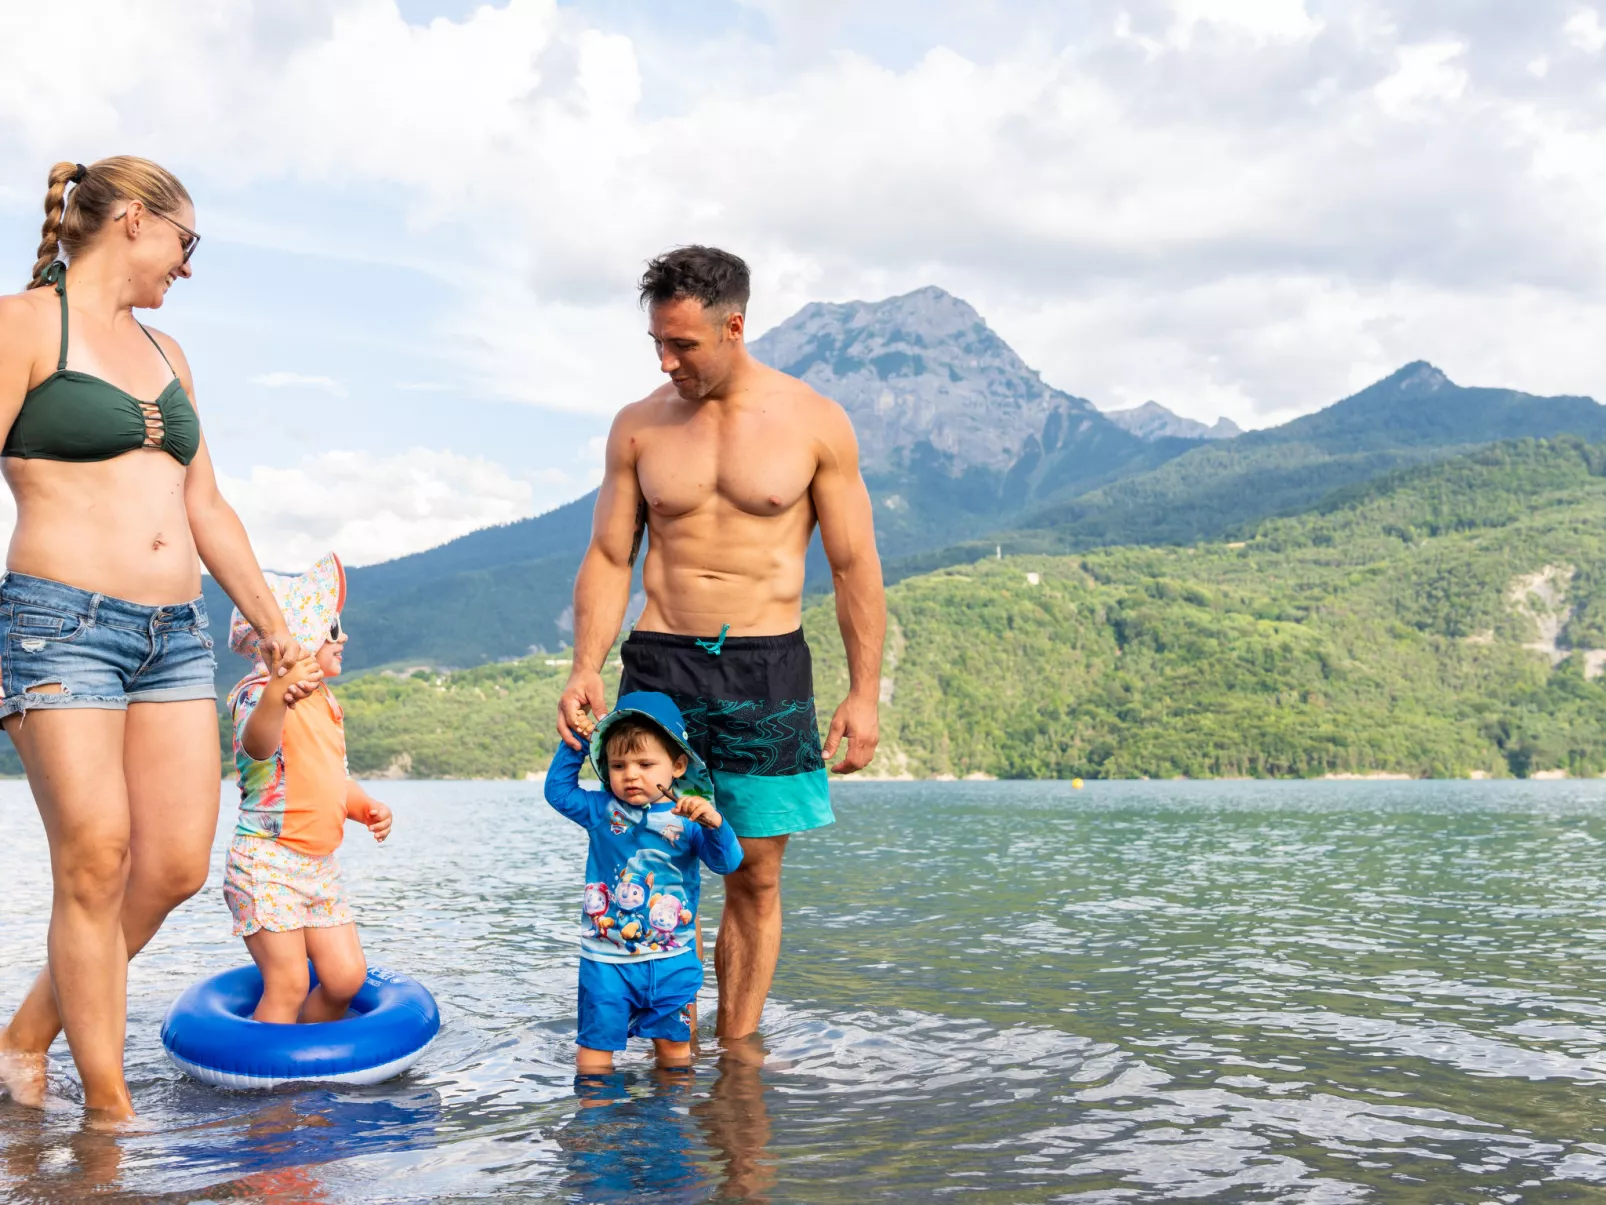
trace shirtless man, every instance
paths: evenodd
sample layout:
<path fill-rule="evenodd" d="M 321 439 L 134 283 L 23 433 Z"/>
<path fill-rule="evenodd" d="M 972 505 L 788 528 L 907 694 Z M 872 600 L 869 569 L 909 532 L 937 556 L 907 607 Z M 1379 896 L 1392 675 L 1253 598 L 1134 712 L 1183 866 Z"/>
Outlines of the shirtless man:
<path fill-rule="evenodd" d="M 845 411 L 798 380 L 755 361 L 743 342 L 750 276 L 743 260 L 712 247 L 680 247 L 650 263 L 640 285 L 654 345 L 669 383 L 620 411 L 612 426 L 590 543 L 574 586 L 574 667 L 559 703 L 558 734 L 578 749 L 575 727 L 606 710 L 601 668 L 627 610 L 633 564 L 646 528 L 645 611 L 622 648 L 621 692 L 656 689 L 672 696 L 687 720 L 690 739 L 713 773 L 719 809 L 742 842 L 744 864 L 725 879 L 726 903 L 714 954 L 719 990 L 717 1034 L 733 1040 L 756 1032 L 780 951 L 780 868 L 789 835 L 833 823 L 825 764 L 846 738 L 847 751 L 831 772 L 848 774 L 867 766 L 876 748 L 885 602 L 868 493 L 860 473 L 855 435 Z M 800 628 L 806 553 L 816 522 L 832 569 L 837 615 L 850 671 L 849 695 L 834 713 L 822 754 L 812 696 L 812 662 Z"/>

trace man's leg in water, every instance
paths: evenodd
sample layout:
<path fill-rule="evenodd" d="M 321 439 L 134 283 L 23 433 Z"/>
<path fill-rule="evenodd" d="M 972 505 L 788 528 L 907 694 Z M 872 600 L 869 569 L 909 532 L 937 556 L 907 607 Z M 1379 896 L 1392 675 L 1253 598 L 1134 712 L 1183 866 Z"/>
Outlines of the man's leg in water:
<path fill-rule="evenodd" d="M 716 1034 L 723 1039 L 744 1038 L 757 1030 L 779 956 L 782 935 L 781 884 L 782 863 L 788 836 L 740 839 L 745 855 L 741 867 L 724 878 L 725 904 L 716 941 L 715 964 L 719 990 Z"/>

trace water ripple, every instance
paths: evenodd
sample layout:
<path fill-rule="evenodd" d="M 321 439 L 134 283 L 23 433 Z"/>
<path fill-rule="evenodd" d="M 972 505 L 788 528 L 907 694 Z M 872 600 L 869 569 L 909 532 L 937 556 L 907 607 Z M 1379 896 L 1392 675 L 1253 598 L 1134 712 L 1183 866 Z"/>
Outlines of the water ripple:
<path fill-rule="evenodd" d="M 20 1202 L 119 1201 L 909 1201 L 962 1193 L 981 1202 L 1409 1202 L 1562 1200 L 1606 1191 L 1606 939 L 1606 790 L 1599 784 L 1089 784 L 856 784 L 838 790 L 838 826 L 794 841 L 788 860 L 786 951 L 763 1027 L 764 1063 L 707 1048 L 694 1074 L 659 1074 L 633 1055 L 614 1076 L 576 1081 L 572 1071 L 574 956 L 571 922 L 583 842 L 522 784 L 389 783 L 374 787 L 398 812 L 394 841 L 378 849 L 355 832 L 343 857 L 371 959 L 415 973 L 437 992 L 442 1036 L 408 1078 L 371 1089 L 310 1088 L 258 1095 L 215 1092 L 177 1076 L 157 1045 L 159 1019 L 181 983 L 244 958 L 217 894 L 221 836 L 208 891 L 178 913 L 130 975 L 129 1077 L 149 1132 L 112 1138 L 84 1130 L 71 1107 L 33 1116 L 0 1101 L 0 1197 Z M 19 998 L 42 947 L 50 877 L 39 822 L 21 784 L 0 784 L 0 1009 Z M 69 1104 L 79 1093 L 61 1050 L 52 1059 L 53 1093 Z M 714 934 L 720 891 L 710 882 L 706 920 Z M 715 999 L 702 1000 L 705 1042 Z"/>

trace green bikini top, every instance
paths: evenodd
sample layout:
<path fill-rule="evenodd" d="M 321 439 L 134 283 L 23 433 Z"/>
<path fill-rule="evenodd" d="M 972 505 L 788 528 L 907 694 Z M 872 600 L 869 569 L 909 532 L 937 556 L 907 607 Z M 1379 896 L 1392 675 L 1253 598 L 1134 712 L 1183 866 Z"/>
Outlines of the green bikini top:
<path fill-rule="evenodd" d="M 61 300 L 61 343 L 57 370 L 26 394 L 16 419 L 6 437 L 0 456 L 73 462 L 104 461 L 141 448 L 165 451 L 186 467 L 194 459 L 200 443 L 199 418 L 175 371 L 173 380 L 154 401 L 142 401 L 96 376 L 66 369 L 68 350 L 68 309 L 65 285 L 65 265 L 57 262 L 46 271 L 45 280 L 53 285 Z M 141 326 L 172 372 L 171 363 L 152 334 Z"/>

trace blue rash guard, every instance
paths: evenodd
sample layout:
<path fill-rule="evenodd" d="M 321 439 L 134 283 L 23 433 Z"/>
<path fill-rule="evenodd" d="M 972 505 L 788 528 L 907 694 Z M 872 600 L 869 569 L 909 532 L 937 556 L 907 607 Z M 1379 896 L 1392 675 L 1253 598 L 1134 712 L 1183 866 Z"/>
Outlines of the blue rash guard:
<path fill-rule="evenodd" d="M 545 777 L 545 798 L 556 811 L 588 830 L 589 843 L 581 921 L 581 957 L 598 962 L 634 963 L 695 953 L 694 919 L 698 909 L 701 876 L 699 860 L 720 876 L 733 872 L 742 862 L 742 849 L 728 822 L 712 829 L 674 814 L 670 800 L 641 809 L 619 802 L 607 789 L 589 790 L 579 786 L 578 775 L 585 755 L 561 743 Z M 683 792 L 712 798 L 710 791 L 695 782 L 681 784 Z"/>

